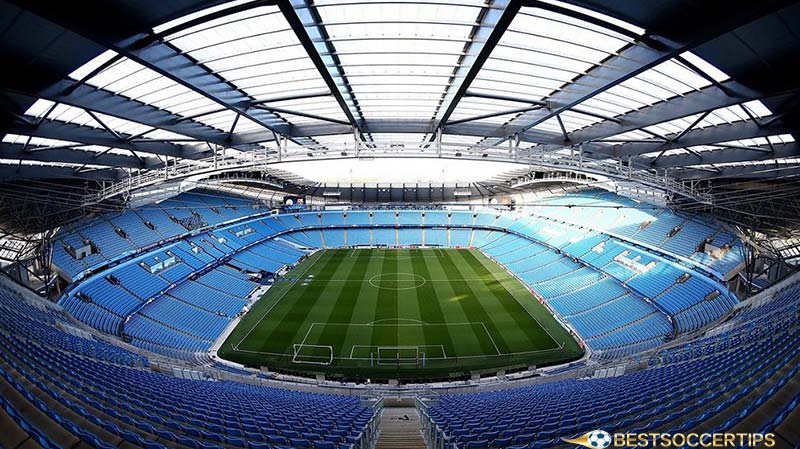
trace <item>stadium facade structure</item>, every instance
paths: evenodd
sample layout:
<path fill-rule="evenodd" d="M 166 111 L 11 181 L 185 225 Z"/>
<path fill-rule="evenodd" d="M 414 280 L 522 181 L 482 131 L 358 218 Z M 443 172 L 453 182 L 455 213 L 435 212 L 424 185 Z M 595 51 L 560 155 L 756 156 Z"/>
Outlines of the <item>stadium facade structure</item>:
<path fill-rule="evenodd" d="M 797 52 L 798 4 L 784 0 L 731 5 L 665 1 L 656 9 L 646 3 L 496 0 L 475 2 L 209 1 L 93 3 L 77 9 L 72 3 L 1 1 L 5 69 L 1 78 L 0 190 L 3 275 L 0 283 L 0 379 L 4 445 L 15 447 L 194 447 L 370 449 L 377 440 L 385 394 L 414 400 L 427 446 L 432 448 L 553 447 L 591 430 L 689 432 L 776 432 L 779 448 L 797 446 L 800 278 L 794 276 L 797 253 L 797 78 L 790 68 Z M 584 359 L 565 365 L 494 372 L 455 382 L 367 384 L 262 371 L 215 359 L 215 349 L 260 289 L 253 276 L 282 272 L 315 248 L 413 246 L 478 248 L 516 276 L 588 350 Z M 323 183 L 282 169 L 287 162 L 351 159 L 450 160 L 516 164 L 517 169 L 490 179 L 451 183 Z M 275 213 L 287 197 L 305 198 L 306 210 Z"/>

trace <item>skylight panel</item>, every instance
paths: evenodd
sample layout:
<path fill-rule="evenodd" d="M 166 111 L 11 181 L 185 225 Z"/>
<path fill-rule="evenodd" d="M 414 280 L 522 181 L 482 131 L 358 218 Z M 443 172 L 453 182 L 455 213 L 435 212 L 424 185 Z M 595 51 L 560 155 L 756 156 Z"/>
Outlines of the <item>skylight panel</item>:
<path fill-rule="evenodd" d="M 88 145 L 77 142 L 62 140 L 14 134 L 7 134 L 2 138 L 2 142 L 10 144 L 25 145 L 27 142 L 27 147 L 28 151 L 34 150 L 38 148 L 44 149 L 47 148 L 67 148 L 84 151 L 98 153 L 98 152 L 126 155 L 131 155 L 130 151 L 126 150 L 95 145 Z"/>
<path fill-rule="evenodd" d="M 266 105 L 267 107 L 272 106 L 297 112 L 303 112 L 343 121 L 347 120 L 346 116 L 339 105 L 333 97 L 327 97 L 323 98 L 319 98 L 296 100 L 291 100 L 275 102 L 271 102 Z"/>
<path fill-rule="evenodd" d="M 443 4 L 439 3 L 433 4 L 392 2 L 388 3 L 369 2 L 356 5 L 350 4 L 343 4 L 333 7 L 323 4 L 318 5 L 318 9 L 325 22 L 408 22 L 412 23 L 424 21 L 463 22 L 474 22 L 480 7 L 463 4 Z"/>
<path fill-rule="evenodd" d="M 529 104 L 518 102 L 491 100 L 480 98 L 467 97 L 461 100 L 458 107 L 451 116 L 451 120 L 456 120 L 470 117 L 480 115 L 527 107 L 534 107 Z"/>
<path fill-rule="evenodd" d="M 131 98 L 178 115 L 194 115 L 220 107 L 215 102 L 129 59 L 124 58 L 87 80 L 87 84 Z M 202 117 L 196 121 L 202 122 Z"/>
<path fill-rule="evenodd" d="M 610 102 L 627 109 L 617 112 L 622 114 L 685 94 L 712 85 L 710 81 L 687 66 L 674 59 L 667 61 L 597 95 L 595 99 L 597 103 Z M 693 56 L 686 59 L 699 68 L 708 68 L 709 64 L 702 65 L 696 63 L 700 58 Z M 727 79 L 722 72 L 708 73 L 715 79 Z M 683 56 L 688 56 L 685 52 Z"/>
<path fill-rule="evenodd" d="M 643 140 L 652 139 L 653 136 L 640 130 L 634 130 L 615 135 L 608 138 L 608 140 Z"/>
<path fill-rule="evenodd" d="M 30 115 L 39 118 L 43 117 L 48 111 L 47 119 L 96 128 L 102 128 L 107 127 L 120 134 L 137 135 L 148 133 L 154 129 L 150 126 L 120 118 L 111 116 L 97 112 L 92 113 L 101 122 L 99 122 L 86 111 L 80 108 L 64 104 L 59 104 L 50 110 L 54 103 L 47 100 L 39 100 L 26 111 L 26 115 Z M 171 133 L 179 138 L 184 138 L 186 137 Z"/>
<path fill-rule="evenodd" d="M 292 82 L 288 81 L 282 82 L 271 82 L 266 84 L 254 85 L 247 87 L 241 87 L 257 100 L 264 100 L 286 95 L 287 93 L 292 94 L 300 94 L 319 91 L 323 89 L 327 90 L 327 85 L 318 77 L 314 79 L 298 80 Z"/>
<path fill-rule="evenodd" d="M 793 135 L 789 134 L 779 134 L 781 135 L 769 136 L 767 138 L 771 143 L 776 144 L 782 143 L 783 144 L 795 142 L 795 139 Z"/>
<path fill-rule="evenodd" d="M 28 166 L 53 167 L 83 167 L 83 169 L 101 169 L 106 167 L 94 164 L 76 164 L 60 162 L 38 161 L 19 159 L 10 159 L 0 158 L 0 165 Z"/>
<path fill-rule="evenodd" d="M 341 3 L 324 1 L 315 4 L 354 96 L 365 118 L 386 117 L 401 118 L 405 112 L 408 118 L 432 118 L 439 103 L 414 102 L 402 111 L 396 107 L 381 113 L 377 100 L 361 102 L 362 98 L 372 100 L 388 99 L 403 94 L 412 98 L 436 94 L 441 98 L 460 59 L 480 12 L 486 5 L 482 2 L 448 2 L 427 4 L 419 2 L 377 2 Z"/>
<path fill-rule="evenodd" d="M 567 9 L 575 11 L 600 20 L 627 30 L 640 35 L 644 34 L 645 30 L 632 24 L 626 22 L 601 13 L 565 2 L 557 0 L 540 0 L 544 3 L 547 3 Z"/>
<path fill-rule="evenodd" d="M 532 85 L 527 85 L 519 83 L 480 79 L 476 79 L 471 86 L 472 92 L 509 96 L 517 95 L 523 98 L 529 98 L 538 101 L 551 93 L 553 89 Z"/>
<path fill-rule="evenodd" d="M 751 119 L 742 109 L 739 105 L 715 109 L 708 114 L 703 119 L 696 123 L 692 129 L 698 129 L 725 124 L 728 124 Z M 696 114 L 689 116 L 680 118 L 650 126 L 644 129 L 659 133 L 662 135 L 675 134 L 682 132 L 694 123 L 702 114 Z M 750 102 L 752 107 L 760 113 L 752 113 L 754 117 L 759 118 L 772 113 L 759 101 Z"/>
<path fill-rule="evenodd" d="M 341 40 L 336 42 L 337 53 L 341 54 L 348 53 L 440 53 L 445 54 L 458 55 L 462 53 L 464 45 L 463 41 L 442 40 L 415 38 L 395 38 L 391 39 L 369 38 L 371 39 L 353 40 Z"/>
<path fill-rule="evenodd" d="M 12 144 L 24 144 L 27 142 L 30 148 L 42 146 L 45 147 L 66 146 L 71 145 L 81 145 L 77 142 L 75 142 L 60 140 L 43 138 L 9 133 L 3 136 L 2 142 Z"/>
<path fill-rule="evenodd" d="M 691 52 L 685 52 L 680 55 L 684 59 L 718 82 L 722 82 L 728 80 L 730 77 L 726 74 L 708 62 Z"/>
<path fill-rule="evenodd" d="M 257 101 L 310 92 L 328 92 L 328 87 L 316 67 L 278 7 L 274 5 L 260 6 L 195 26 L 168 38 L 170 43 Z M 285 119 L 294 124 L 309 123 L 317 120 L 297 115 L 272 111 L 274 119 L 262 119 L 266 124 L 281 123 Z M 325 112 L 325 116 L 344 120 L 346 117 L 338 104 L 331 108 L 331 99 L 317 99 L 314 104 L 324 104 L 317 112 Z M 213 121 L 213 126 L 221 127 L 220 123 Z"/>
<path fill-rule="evenodd" d="M 767 116 L 772 114 L 769 108 L 768 108 L 759 100 L 755 100 L 743 104 L 744 107 L 748 109 L 751 113 L 757 117 L 762 117 Z"/>
<path fill-rule="evenodd" d="M 164 31 L 177 26 L 207 15 L 236 6 L 251 2 L 253 0 L 235 0 L 198 11 L 181 17 L 165 23 L 156 27 L 153 29 L 156 33 L 160 33 Z"/>
<path fill-rule="evenodd" d="M 78 68 L 68 75 L 69 77 L 76 80 L 80 80 L 92 72 L 118 55 L 114 50 L 107 50 Z"/>
<path fill-rule="evenodd" d="M 531 104 L 536 101 L 543 101 L 566 85 L 589 71 L 610 56 L 633 42 L 630 37 L 573 17 L 534 7 L 524 7 L 516 16 L 470 87 L 473 92 L 525 99 Z M 600 120 L 585 115 L 571 113 L 562 115 L 565 127 L 570 131 L 595 123 Z M 543 129 L 560 133 L 562 129 L 555 118 L 539 125 Z M 463 104 L 469 109 L 469 104 L 462 101 L 456 111 L 463 117 L 468 113 L 459 111 Z M 522 113 L 515 117 L 519 120 L 527 114 Z M 513 121 L 514 117 L 506 117 Z"/>

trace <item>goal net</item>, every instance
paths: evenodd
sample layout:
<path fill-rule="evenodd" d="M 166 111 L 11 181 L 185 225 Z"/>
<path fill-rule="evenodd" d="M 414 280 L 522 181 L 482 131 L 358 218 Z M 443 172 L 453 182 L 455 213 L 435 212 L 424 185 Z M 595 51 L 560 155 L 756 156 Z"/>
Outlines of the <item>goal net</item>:
<path fill-rule="evenodd" d="M 293 354 L 292 363 L 304 364 L 329 365 L 333 362 L 334 355 L 332 346 L 324 345 L 300 344 L 293 344 Z"/>

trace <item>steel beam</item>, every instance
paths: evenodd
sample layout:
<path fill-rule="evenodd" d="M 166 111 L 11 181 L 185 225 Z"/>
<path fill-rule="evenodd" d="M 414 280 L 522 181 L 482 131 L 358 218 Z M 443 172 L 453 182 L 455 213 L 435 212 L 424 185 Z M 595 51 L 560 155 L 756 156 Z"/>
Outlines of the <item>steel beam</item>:
<path fill-rule="evenodd" d="M 777 181 L 783 179 L 797 178 L 800 174 L 800 164 L 794 163 L 784 163 L 777 161 L 773 163 L 768 163 L 752 165 L 744 165 L 728 166 L 718 167 L 718 172 L 709 172 L 702 169 L 693 168 L 682 170 L 673 171 L 671 175 L 678 179 L 688 180 L 689 179 L 721 179 L 721 178 L 738 180 L 757 179 L 769 179 Z"/>
<path fill-rule="evenodd" d="M 689 131 L 665 136 L 669 141 L 654 140 L 650 141 L 645 140 L 629 143 L 624 143 L 617 145 L 598 145 L 599 141 L 585 145 L 585 151 L 591 153 L 592 157 L 598 158 L 605 157 L 623 158 L 687 147 L 705 145 L 712 145 L 717 143 L 796 132 L 797 130 L 779 126 L 764 127 L 757 121 L 746 120 L 737 122 L 697 129 L 693 129 Z"/>
<path fill-rule="evenodd" d="M 440 123 L 446 124 L 478 74 L 520 9 L 522 3 L 518 0 L 495 0 L 489 5 L 472 37 L 465 51 L 465 55 L 459 63 L 451 81 L 442 100 L 442 104 L 445 108 L 437 118 Z"/>
<path fill-rule="evenodd" d="M 702 152 L 699 161 L 696 156 L 689 154 L 664 155 L 654 166 L 656 168 L 676 168 L 696 165 L 717 164 L 723 164 L 737 162 L 760 161 L 775 159 L 800 157 L 800 145 L 794 142 L 785 144 L 773 144 L 772 149 L 768 146 L 758 147 L 764 151 L 753 151 L 752 149 L 734 148 L 719 149 L 708 152 Z M 643 161 L 642 166 L 651 167 L 649 163 Z"/>
<path fill-rule="evenodd" d="M 142 41 L 147 39 L 148 35 L 138 35 L 119 42 L 101 42 L 109 47 L 135 61 L 167 78 L 172 80 L 198 94 L 211 100 L 227 109 L 237 113 L 268 130 L 287 135 L 289 131 L 289 124 L 282 119 L 266 111 L 250 108 L 254 99 L 229 82 L 200 64 L 192 58 L 182 53 L 175 47 L 167 43 L 155 42 L 142 46 Z"/>
<path fill-rule="evenodd" d="M 730 80 L 723 83 L 728 93 L 713 85 L 694 91 L 678 97 L 618 116 L 619 122 L 615 123 L 607 121 L 600 122 L 569 134 L 571 141 L 578 143 L 601 139 L 676 119 L 763 98 L 766 96 L 734 81 Z"/>
<path fill-rule="evenodd" d="M 328 35 L 320 18 L 311 1 L 303 0 L 293 0 L 278 3 L 279 8 L 323 79 L 348 120 L 355 129 L 361 131 L 363 118 L 356 99 L 345 75 L 335 49 L 328 39 Z M 350 105 L 351 103 L 359 115 L 359 121 L 354 115 Z M 334 75 L 328 68 L 333 68 Z M 338 84 L 334 78 L 341 80 Z"/>
<path fill-rule="evenodd" d="M 477 121 L 500 116 L 517 113 L 525 112 L 538 109 L 541 109 L 541 106 L 536 105 L 527 107 L 501 111 L 486 114 L 475 116 L 454 120 L 449 121 L 445 126 L 445 128 L 454 125 L 468 122 Z"/>
<path fill-rule="evenodd" d="M 185 120 L 180 116 L 108 91 L 87 85 L 81 85 L 73 88 L 68 94 L 66 90 L 72 86 L 74 80 L 64 79 L 37 94 L 27 93 L 10 93 L 12 97 L 40 98 L 120 118 L 183 135 L 188 137 L 221 145 L 226 143 L 225 133 L 217 129 L 192 120 Z"/>
<path fill-rule="evenodd" d="M 516 119 L 521 125 L 522 131 L 527 131 L 546 121 L 615 86 L 661 63 L 682 52 L 684 48 L 675 43 L 662 38 L 661 43 L 670 50 L 656 49 L 639 44 L 630 46 L 593 68 L 585 75 L 568 84 L 548 97 L 549 109 L 526 113 Z M 504 136 L 503 138 L 490 140 L 493 145 L 501 144 L 511 136 Z M 571 142 L 575 140 L 570 136 Z"/>
<path fill-rule="evenodd" d="M 22 125 L 4 128 L 3 131 L 12 134 L 24 135 L 57 140 L 83 143 L 81 144 L 103 146 L 129 150 L 139 153 L 146 153 L 178 157 L 191 157 L 199 152 L 195 148 L 159 141 L 150 142 L 146 139 L 138 139 L 134 142 L 129 141 L 133 136 L 122 134 L 117 138 L 101 129 L 54 120 L 45 119 L 37 126 Z"/>
<path fill-rule="evenodd" d="M 0 143 L 0 159 L 14 159 L 28 161 L 57 162 L 75 164 L 102 165 L 101 166 L 134 168 L 138 169 L 155 168 L 162 166 L 161 162 L 158 158 L 150 157 L 140 159 L 134 156 L 103 152 L 103 153 L 67 147 L 49 148 L 42 148 L 31 151 L 21 144 Z"/>
<path fill-rule="evenodd" d="M 125 177 L 125 173 L 119 170 L 111 169 L 88 170 L 77 173 L 75 168 L 46 165 L 30 165 L 8 164 L 0 164 L 0 181 L 7 182 L 25 180 L 58 179 L 82 179 L 105 180 L 117 180 Z"/>

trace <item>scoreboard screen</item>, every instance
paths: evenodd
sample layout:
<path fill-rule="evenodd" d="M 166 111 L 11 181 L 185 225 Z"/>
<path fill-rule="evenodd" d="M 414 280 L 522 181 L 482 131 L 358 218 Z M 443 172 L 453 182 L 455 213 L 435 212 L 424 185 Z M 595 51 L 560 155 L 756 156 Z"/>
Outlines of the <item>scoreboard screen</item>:
<path fill-rule="evenodd" d="M 298 196 L 285 196 L 283 200 L 283 207 L 285 210 L 296 211 L 305 209 L 305 198 Z"/>

